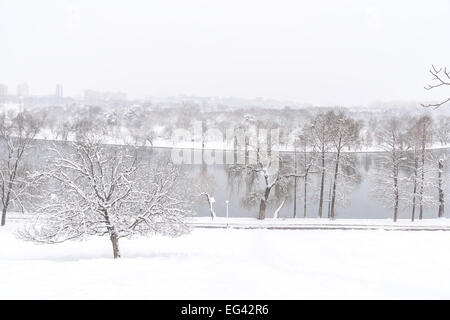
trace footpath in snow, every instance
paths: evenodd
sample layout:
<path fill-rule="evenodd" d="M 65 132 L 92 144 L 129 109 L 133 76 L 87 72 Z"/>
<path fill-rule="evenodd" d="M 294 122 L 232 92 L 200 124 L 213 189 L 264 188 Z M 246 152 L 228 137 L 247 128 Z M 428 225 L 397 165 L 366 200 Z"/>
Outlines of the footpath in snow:
<path fill-rule="evenodd" d="M 231 218 L 217 217 L 213 219 L 209 217 L 196 217 L 190 222 L 192 226 L 199 228 L 224 228 L 247 229 L 273 229 L 312 230 L 371 230 L 426 231 L 450 231 L 450 219 L 440 218 L 442 219 L 431 219 L 417 220 L 413 222 L 408 219 L 399 219 L 396 223 L 389 219 L 340 219 L 332 220 L 325 218 L 321 219 L 315 218 L 307 219 L 277 218 L 279 219 L 268 218 L 264 220 L 258 220 L 254 218 Z"/>

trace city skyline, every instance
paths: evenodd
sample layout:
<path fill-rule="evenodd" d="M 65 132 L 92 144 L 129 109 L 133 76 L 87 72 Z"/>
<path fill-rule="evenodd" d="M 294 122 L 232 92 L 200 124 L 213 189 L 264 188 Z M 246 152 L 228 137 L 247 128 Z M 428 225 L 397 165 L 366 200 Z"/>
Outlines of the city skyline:
<path fill-rule="evenodd" d="M 432 99 L 422 100 L 403 100 L 399 99 L 385 100 L 376 100 L 370 101 L 366 104 L 350 104 L 346 105 L 342 104 L 313 104 L 301 101 L 290 99 L 281 99 L 266 97 L 250 97 L 228 96 L 208 96 L 183 94 L 165 95 L 148 95 L 141 98 L 129 97 L 128 93 L 121 90 L 116 91 L 108 90 L 84 89 L 80 92 L 75 94 L 65 94 L 65 88 L 63 84 L 57 83 L 54 85 L 53 92 L 50 91 L 38 94 L 32 90 L 33 87 L 26 82 L 21 82 L 15 86 L 15 90 L 11 90 L 9 86 L 0 82 L 0 97 L 26 97 L 30 98 L 53 97 L 60 99 L 64 98 L 81 100 L 85 100 L 93 102 L 98 101 L 143 101 L 173 99 L 180 99 L 180 101 L 191 98 L 198 99 L 205 99 L 239 101 L 253 101 L 268 102 L 270 107 L 270 103 L 285 104 L 285 106 L 332 107 L 340 106 L 343 107 L 359 107 L 384 106 L 392 104 L 399 105 L 403 104 L 408 105 L 419 105 L 425 102 L 433 101 Z"/>

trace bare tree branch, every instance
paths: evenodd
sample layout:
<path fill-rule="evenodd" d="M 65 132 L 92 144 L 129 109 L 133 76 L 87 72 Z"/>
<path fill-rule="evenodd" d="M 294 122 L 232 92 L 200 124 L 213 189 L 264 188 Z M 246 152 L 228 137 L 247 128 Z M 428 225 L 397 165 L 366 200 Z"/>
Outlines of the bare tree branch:
<path fill-rule="evenodd" d="M 433 64 L 431 68 L 429 71 L 432 77 L 431 81 L 433 82 L 429 84 L 428 84 L 424 87 L 426 91 L 427 90 L 431 90 L 436 88 L 450 86 L 450 71 L 448 71 L 446 67 L 442 68 L 436 68 Z M 440 102 L 427 104 L 422 104 L 423 107 L 436 109 L 450 102 L 450 98 Z"/>

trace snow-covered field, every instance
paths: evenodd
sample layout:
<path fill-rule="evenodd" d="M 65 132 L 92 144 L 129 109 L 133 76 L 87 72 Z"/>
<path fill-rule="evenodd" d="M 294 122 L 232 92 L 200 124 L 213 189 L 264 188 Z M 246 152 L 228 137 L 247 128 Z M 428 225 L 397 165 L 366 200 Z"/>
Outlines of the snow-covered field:
<path fill-rule="evenodd" d="M 0 299 L 23 298 L 63 299 L 67 298 L 84 299 L 96 298 L 153 299 L 239 299 L 366 298 L 450 298 L 450 256 L 448 252 L 450 233 L 441 231 L 428 232 L 424 231 L 407 232 L 403 231 L 271 230 L 196 229 L 189 235 L 176 239 L 157 237 L 121 241 L 122 259 L 112 260 L 110 244 L 106 238 L 97 238 L 82 242 L 73 242 L 56 245 L 37 245 L 16 239 L 13 234 L 19 223 L 11 223 L 6 228 L 0 228 Z"/>

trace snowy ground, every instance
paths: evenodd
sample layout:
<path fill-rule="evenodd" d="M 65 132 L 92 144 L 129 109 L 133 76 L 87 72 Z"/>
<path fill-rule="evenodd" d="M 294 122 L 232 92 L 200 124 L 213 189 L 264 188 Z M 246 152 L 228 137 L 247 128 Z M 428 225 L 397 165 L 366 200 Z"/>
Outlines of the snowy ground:
<path fill-rule="evenodd" d="M 352 298 L 450 298 L 450 256 L 448 252 L 450 232 L 359 231 L 269 230 L 197 229 L 192 234 L 176 239 L 157 237 L 146 239 L 122 240 L 121 245 L 123 258 L 115 262 L 111 257 L 111 249 L 108 240 L 97 238 L 83 242 L 73 242 L 56 245 L 36 245 L 16 239 L 13 234 L 19 223 L 11 223 L 0 231 L 0 299 L 21 298 L 66 299 L 102 298 L 197 299 L 251 299 Z"/>

